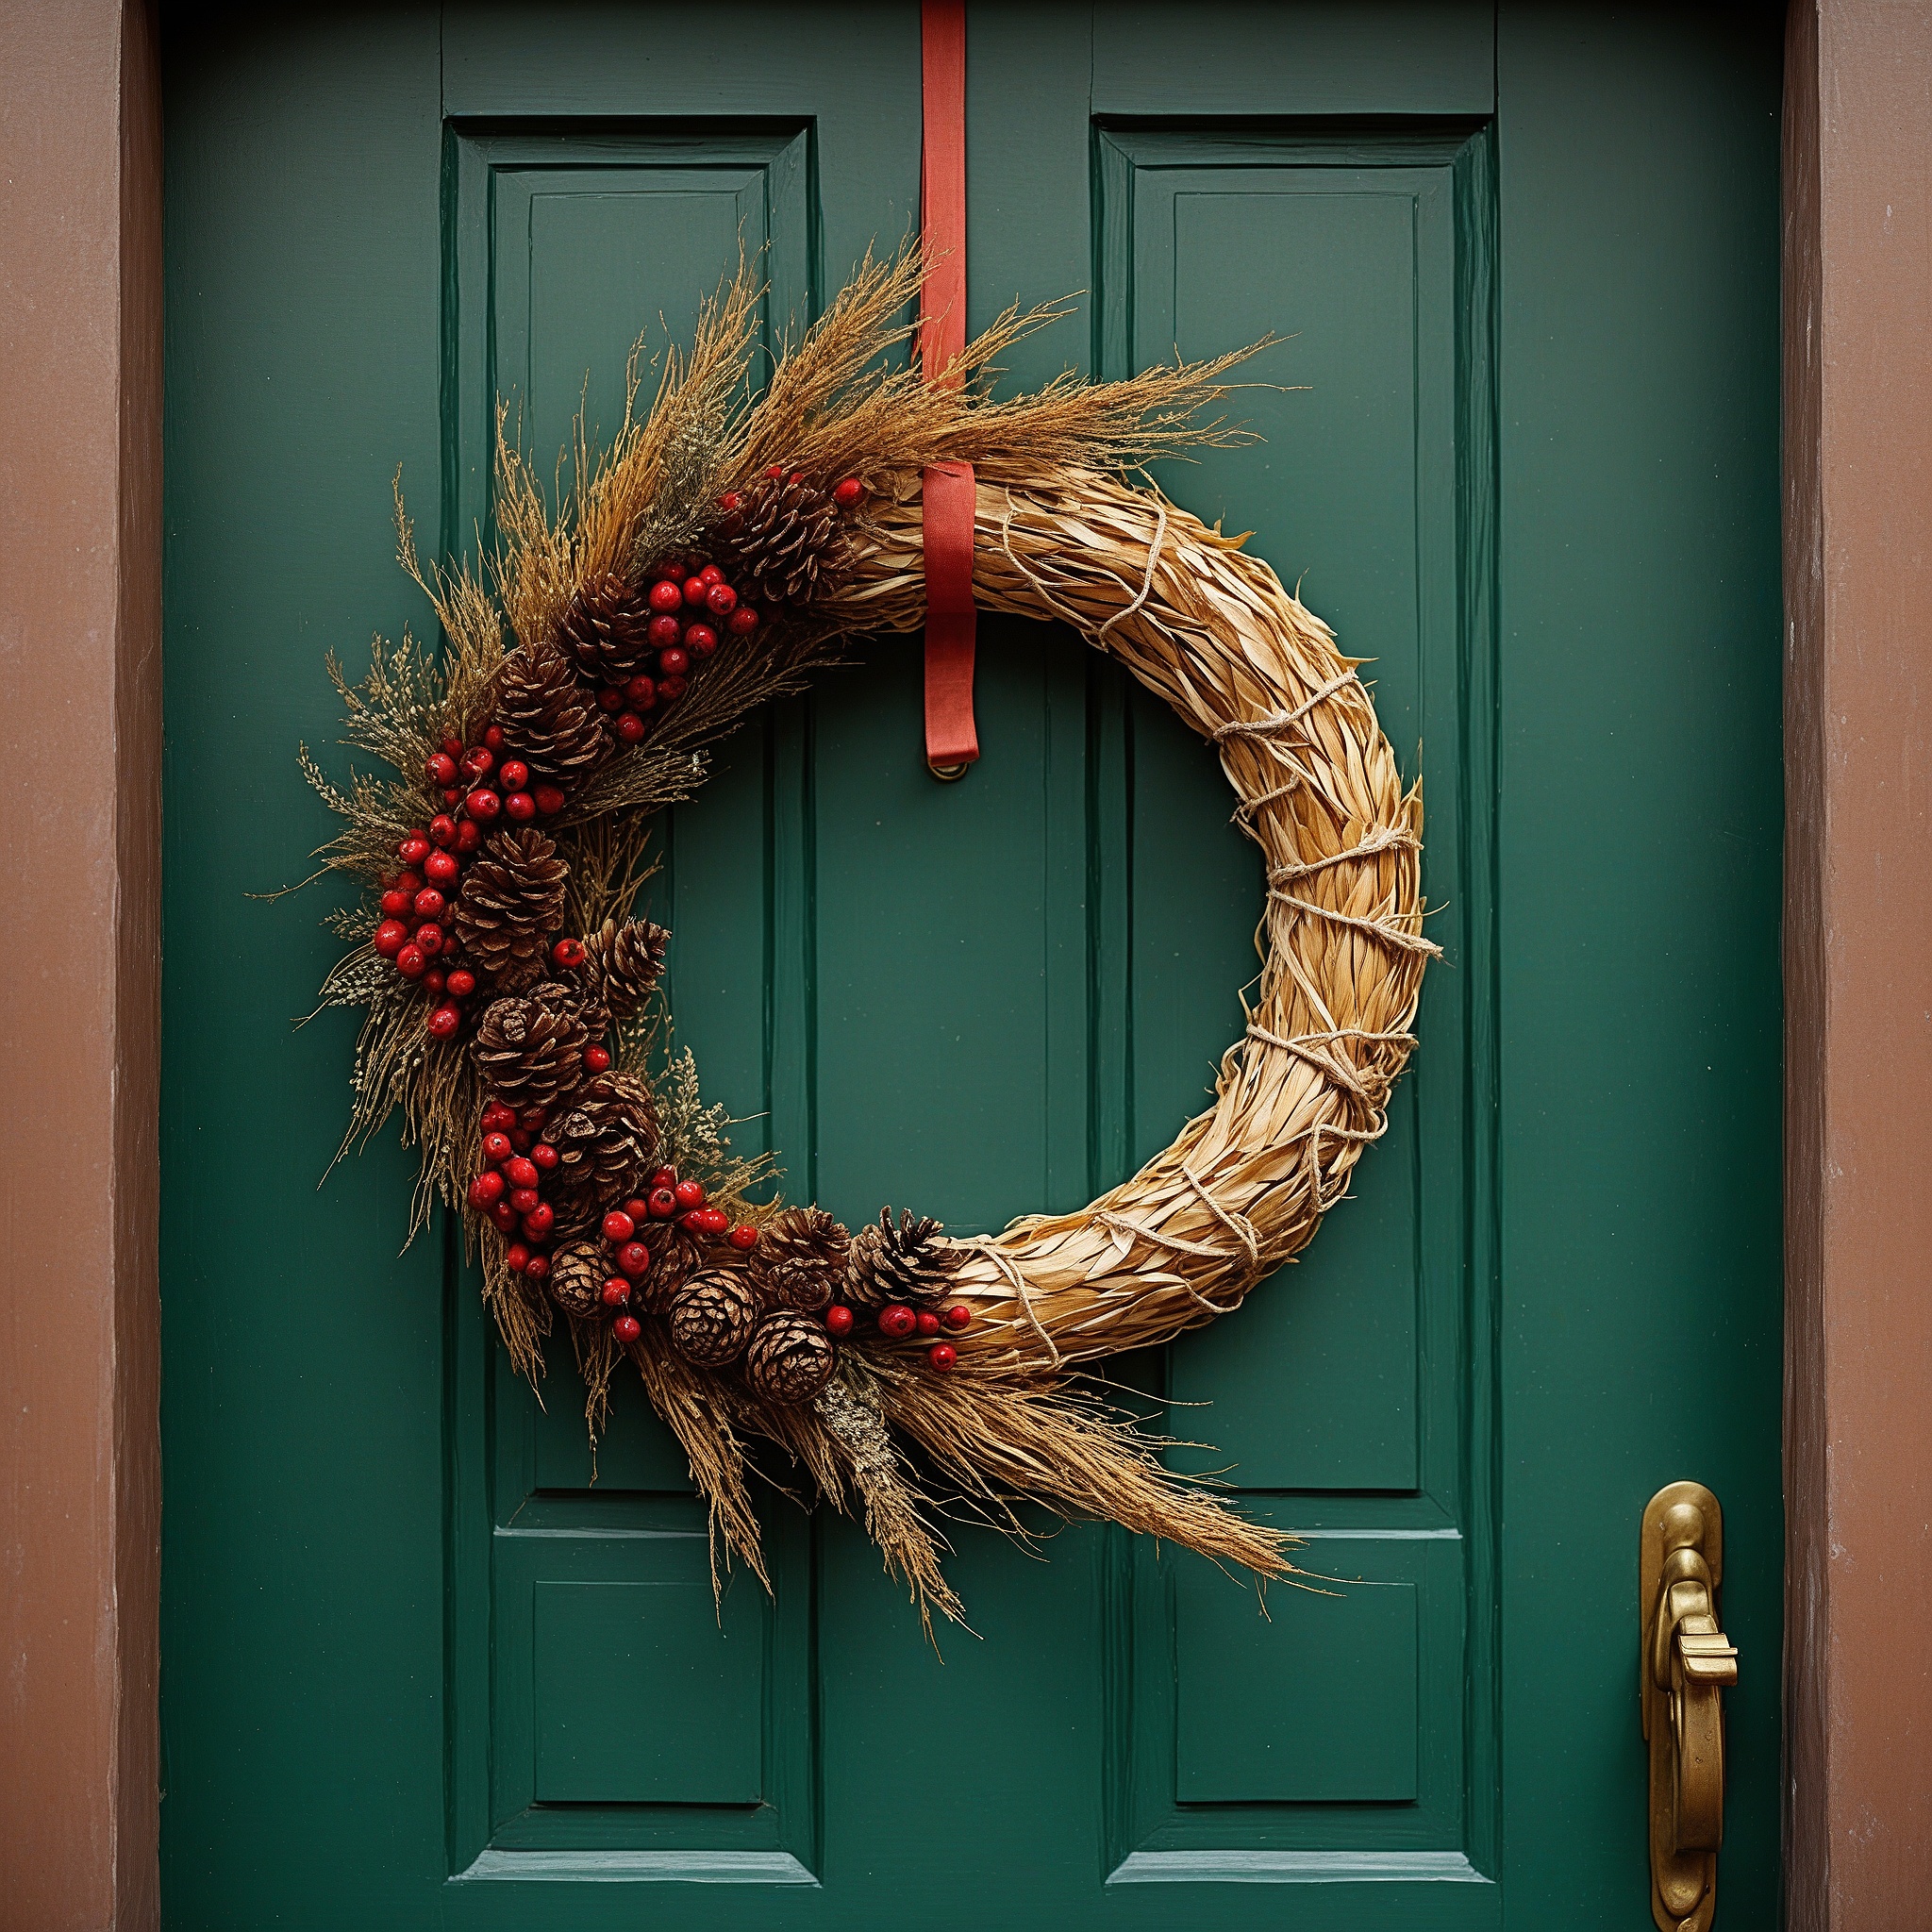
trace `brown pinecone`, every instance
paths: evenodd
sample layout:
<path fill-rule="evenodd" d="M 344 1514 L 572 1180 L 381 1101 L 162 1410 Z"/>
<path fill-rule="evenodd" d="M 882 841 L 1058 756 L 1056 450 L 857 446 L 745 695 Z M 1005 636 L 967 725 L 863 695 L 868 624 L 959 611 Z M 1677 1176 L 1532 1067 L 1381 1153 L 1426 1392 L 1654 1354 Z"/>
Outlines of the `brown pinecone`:
<path fill-rule="evenodd" d="M 804 604 L 815 593 L 822 575 L 829 575 L 842 558 L 843 543 L 833 496 L 802 478 L 759 476 L 742 487 L 738 504 L 714 525 L 709 542 L 728 570 L 739 595 L 772 604 Z"/>
<path fill-rule="evenodd" d="M 557 1249 L 545 1285 L 552 1301 L 567 1314 L 583 1317 L 594 1314 L 600 1307 L 602 1285 L 607 1276 L 597 1247 L 587 1241 L 575 1241 Z"/>
<path fill-rule="evenodd" d="M 756 1296 L 741 1274 L 713 1269 L 695 1275 L 671 1305 L 667 1321 L 671 1342 L 687 1360 L 703 1367 L 720 1367 L 738 1358 L 750 1339 L 758 1315 Z"/>
<path fill-rule="evenodd" d="M 540 830 L 527 826 L 494 831 L 466 872 L 452 912 L 452 928 L 459 949 L 501 990 L 513 991 L 541 977 L 552 933 L 561 924 L 568 871 L 553 841 Z"/>
<path fill-rule="evenodd" d="M 586 958 L 579 974 L 585 986 L 607 1008 L 609 1018 L 621 1023 L 640 1008 L 661 975 L 670 932 L 648 921 L 631 920 L 621 925 L 608 919 L 599 931 L 585 938 Z"/>
<path fill-rule="evenodd" d="M 609 1207 L 640 1192 L 655 1158 L 658 1139 L 656 1122 L 647 1088 L 630 1074 L 608 1073 L 591 1077 L 546 1125 L 545 1136 L 558 1152 L 557 1176 L 564 1191 Z"/>
<path fill-rule="evenodd" d="M 862 1228 L 853 1240 L 847 1265 L 847 1290 L 854 1301 L 875 1309 L 894 1303 L 929 1307 L 946 1295 L 952 1275 L 964 1261 L 963 1252 L 940 1239 L 941 1224 L 906 1210 L 895 1226 L 891 1208 L 882 1209 L 878 1223 Z"/>
<path fill-rule="evenodd" d="M 502 731 L 506 752 L 526 762 L 537 774 L 569 782 L 586 776 L 605 757 L 609 741 L 591 691 L 577 678 L 570 657 L 557 644 L 522 645 L 508 656 L 500 675 L 494 722 Z"/>
<path fill-rule="evenodd" d="M 846 1229 L 816 1206 L 788 1208 L 761 1227 L 749 1270 L 765 1307 L 814 1311 L 824 1308 L 842 1283 L 852 1241 Z"/>
<path fill-rule="evenodd" d="M 487 1091 L 520 1111 L 531 1108 L 550 1108 L 578 1086 L 583 1077 L 583 1056 L 590 1040 L 574 1002 L 553 1002 L 542 997 L 554 989 L 539 985 L 526 995 L 499 998 L 484 1011 L 473 1051 Z"/>
<path fill-rule="evenodd" d="M 576 591 L 558 626 L 558 637 L 584 676 L 602 686 L 621 685 L 637 672 L 647 648 L 647 628 L 651 615 L 646 598 L 619 576 L 608 573 L 591 578 Z"/>
<path fill-rule="evenodd" d="M 651 1313 L 663 1314 L 702 1264 L 707 1243 L 670 1222 L 652 1221 L 643 1225 L 638 1236 L 652 1257 L 650 1271 L 637 1283 L 643 1307 Z"/>
<path fill-rule="evenodd" d="M 745 1374 L 754 1391 L 769 1402 L 796 1405 L 810 1401 L 829 1382 L 835 1367 L 833 1343 L 823 1325 L 807 1314 L 789 1308 L 767 1315 L 755 1329 L 746 1350 Z"/>

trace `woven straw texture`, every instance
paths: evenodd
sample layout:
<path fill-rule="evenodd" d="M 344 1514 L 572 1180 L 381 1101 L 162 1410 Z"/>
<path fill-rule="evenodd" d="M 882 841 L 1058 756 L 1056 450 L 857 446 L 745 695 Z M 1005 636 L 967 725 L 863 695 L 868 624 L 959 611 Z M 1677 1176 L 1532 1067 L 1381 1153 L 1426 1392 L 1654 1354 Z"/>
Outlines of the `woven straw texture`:
<path fill-rule="evenodd" d="M 1421 784 L 1405 789 L 1367 690 L 1324 624 L 1290 595 L 1268 565 L 1152 491 L 1080 469 L 1012 473 L 983 463 L 976 475 L 974 597 L 983 609 L 1070 624 L 1122 663 L 1215 748 L 1237 799 L 1236 819 L 1263 849 L 1269 890 L 1257 942 L 1265 961 L 1245 1033 L 1224 1055 L 1212 1104 L 1138 1173 L 1076 1214 L 1022 1218 L 998 1236 L 972 1241 L 956 1289 L 976 1310 L 958 1344 L 962 1372 L 1043 1371 L 1157 1342 L 1235 1308 L 1256 1283 L 1301 1250 L 1346 1187 L 1362 1150 L 1385 1131 L 1390 1091 L 1415 1044 L 1411 1030 L 1425 965 L 1439 949 L 1423 935 Z M 836 616 L 856 630 L 911 632 L 924 623 L 920 504 L 916 488 L 873 507 Z"/>

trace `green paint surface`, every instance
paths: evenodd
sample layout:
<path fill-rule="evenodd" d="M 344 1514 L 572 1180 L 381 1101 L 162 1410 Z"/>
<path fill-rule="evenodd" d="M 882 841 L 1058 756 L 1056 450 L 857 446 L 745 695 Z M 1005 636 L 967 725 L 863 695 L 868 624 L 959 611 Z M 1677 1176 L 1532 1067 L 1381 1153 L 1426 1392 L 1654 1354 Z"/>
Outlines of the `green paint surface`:
<path fill-rule="evenodd" d="M 1237 1315 L 1119 1367 L 1193 1441 L 1170 1453 L 1307 1535 L 1312 1590 L 1265 1595 L 1172 1551 L 1095 1527 L 1058 1529 L 1037 1554 L 959 1524 L 950 1569 L 974 1619 L 931 1648 L 853 1526 L 774 1495 L 772 1594 L 738 1574 L 714 1614 L 702 1510 L 678 1454 L 632 1387 L 592 1460 L 565 1350 L 540 1402 L 511 1375 L 442 1229 L 400 1254 L 409 1159 L 386 1140 L 316 1184 L 345 1107 L 351 1019 L 295 1029 L 334 947 L 309 899 L 254 903 L 329 828 L 290 759 L 335 730 L 322 659 L 428 610 L 392 564 L 387 490 L 398 461 L 425 544 L 460 552 L 487 526 L 489 435 L 497 396 L 544 467 L 580 401 L 608 426 L 637 330 L 681 334 L 742 238 L 768 252 L 767 340 L 817 309 L 874 241 L 891 243 L 917 211 L 918 12 L 906 6 L 296 10 L 168 40 L 167 882 L 164 1152 L 164 1915 L 171 1925 L 335 1927 L 1274 1927 L 1596 1931 L 1646 1924 L 1635 1532 L 1664 1481 L 1708 1482 L 1727 1511 L 1725 1624 L 1741 1650 L 1720 1924 L 1765 1924 L 1777 1909 L 1779 822 L 1775 24 L 1728 17 L 1473 5 L 974 6 L 969 10 L 970 320 L 1081 290 L 1073 318 L 1018 347 L 1006 381 L 1280 339 L 1231 407 L 1260 441 L 1168 468 L 1175 499 L 1251 539 L 1367 666 L 1404 771 L 1425 775 L 1425 880 L 1445 956 L 1389 1130 L 1313 1247 Z M 985 620 L 978 666 L 983 761 L 963 784 L 925 775 L 917 639 L 865 641 L 807 696 L 753 722 L 666 822 L 650 909 L 673 927 L 679 1030 L 748 1144 L 778 1150 L 789 1190 L 849 1219 L 913 1205 L 962 1231 L 1079 1205 L 1161 1145 L 1205 1099 L 1257 961 L 1263 887 L 1210 752 L 1068 632 Z"/>

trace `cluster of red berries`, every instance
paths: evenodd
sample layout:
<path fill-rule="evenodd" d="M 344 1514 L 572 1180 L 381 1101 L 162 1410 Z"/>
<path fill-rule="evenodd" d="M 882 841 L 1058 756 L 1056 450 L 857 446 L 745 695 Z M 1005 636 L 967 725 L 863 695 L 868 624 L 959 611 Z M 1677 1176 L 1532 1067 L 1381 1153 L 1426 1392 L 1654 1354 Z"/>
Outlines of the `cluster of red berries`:
<path fill-rule="evenodd" d="M 611 717 L 611 727 L 623 743 L 637 744 L 647 735 L 649 714 L 670 708 L 684 695 L 690 675 L 719 647 L 721 630 L 737 639 L 748 638 L 761 623 L 758 611 L 741 598 L 718 564 L 675 558 L 658 566 L 646 595 L 650 615 L 646 630 L 651 670 L 641 668 L 625 683 L 600 689 L 597 705 Z"/>
<path fill-rule="evenodd" d="M 535 780 L 524 760 L 499 758 L 504 741 L 499 727 L 491 725 L 479 744 L 468 747 L 451 737 L 426 760 L 426 776 L 446 808 L 424 827 L 412 827 L 397 845 L 404 870 L 385 878 L 373 946 L 407 979 L 421 981 L 430 992 L 444 995 L 425 1022 L 432 1038 L 452 1039 L 462 1026 L 462 1001 L 476 990 L 475 973 L 446 957 L 450 943 L 448 922 L 463 863 L 480 848 L 486 833 L 500 818 L 523 824 L 561 810 L 566 795 L 554 784 Z"/>
<path fill-rule="evenodd" d="M 917 1340 L 930 1343 L 926 1350 L 927 1366 L 939 1373 L 950 1372 L 957 1364 L 957 1351 L 951 1342 L 936 1339 L 944 1330 L 959 1333 L 970 1325 L 973 1318 L 970 1306 L 956 1303 L 941 1310 L 926 1308 L 915 1309 L 903 1303 L 891 1303 L 878 1309 L 874 1318 L 877 1331 L 887 1341 Z M 852 1335 L 859 1318 L 858 1312 L 846 1304 L 835 1304 L 825 1310 L 824 1324 L 835 1340 Z"/>
<path fill-rule="evenodd" d="M 601 1289 L 602 1302 L 613 1314 L 612 1331 L 619 1342 L 634 1342 L 641 1333 L 641 1325 L 628 1308 L 633 1288 L 651 1271 L 652 1251 L 638 1235 L 651 1222 L 675 1222 L 689 1233 L 706 1239 L 722 1240 L 741 1253 L 757 1247 L 758 1230 L 750 1224 L 733 1224 L 724 1209 L 708 1206 L 706 1190 L 694 1179 L 680 1179 L 674 1168 L 660 1168 L 652 1174 L 646 1196 L 629 1201 L 605 1214 L 599 1233 L 611 1251 L 613 1271 Z"/>
<path fill-rule="evenodd" d="M 554 1236 L 555 1209 L 540 1197 L 543 1177 L 558 1169 L 558 1150 L 540 1137 L 546 1119 L 545 1108 L 528 1108 L 521 1114 L 502 1102 L 493 1102 L 484 1108 L 480 1121 L 482 1170 L 470 1183 L 467 1199 L 472 1207 L 488 1215 L 501 1232 L 510 1238 L 504 1257 L 511 1270 L 538 1282 L 549 1274 L 551 1264 L 547 1250 Z"/>

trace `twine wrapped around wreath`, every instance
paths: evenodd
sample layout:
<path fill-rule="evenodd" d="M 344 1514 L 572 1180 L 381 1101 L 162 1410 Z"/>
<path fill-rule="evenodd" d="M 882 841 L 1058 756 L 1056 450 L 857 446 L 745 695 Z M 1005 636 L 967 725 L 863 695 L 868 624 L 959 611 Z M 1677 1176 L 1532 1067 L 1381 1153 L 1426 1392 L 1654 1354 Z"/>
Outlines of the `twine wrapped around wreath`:
<path fill-rule="evenodd" d="M 1138 1173 L 1076 1214 L 1026 1217 L 998 1236 L 974 1241 L 955 1287 L 978 1301 L 979 1319 L 961 1340 L 962 1365 L 991 1371 L 1052 1370 L 1162 1341 L 1234 1308 L 1257 1281 L 1307 1245 L 1367 1145 L 1385 1132 L 1389 1091 L 1407 1061 L 1424 964 L 1439 949 L 1422 934 L 1420 782 L 1406 790 L 1364 686 L 1324 625 L 1287 591 L 1269 566 L 1155 493 L 1080 469 L 1022 475 L 989 464 L 977 472 L 974 599 L 985 609 L 1074 625 L 1214 745 L 1238 800 L 1236 816 L 1268 861 L 1265 963 L 1246 1032 L 1224 1056 L 1214 1104 Z M 855 629 L 910 631 L 924 621 L 919 506 L 916 491 L 874 515 L 840 608 Z"/>

